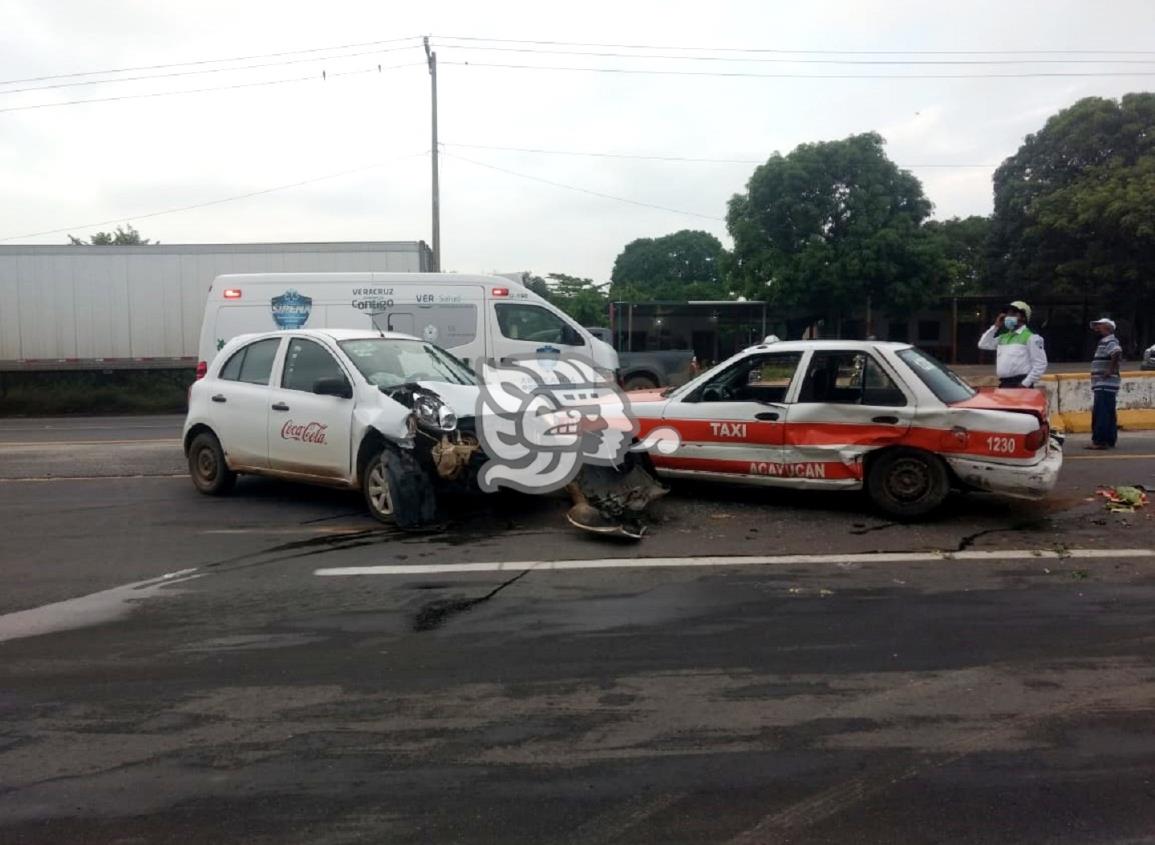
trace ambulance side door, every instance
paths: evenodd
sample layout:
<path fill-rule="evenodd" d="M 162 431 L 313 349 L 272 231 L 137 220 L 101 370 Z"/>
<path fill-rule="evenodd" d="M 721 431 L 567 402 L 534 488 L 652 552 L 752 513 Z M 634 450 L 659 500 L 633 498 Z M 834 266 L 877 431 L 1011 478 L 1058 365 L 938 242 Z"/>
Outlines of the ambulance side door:
<path fill-rule="evenodd" d="M 862 457 L 870 451 L 901 442 L 909 432 L 916 410 L 915 399 L 883 360 L 866 349 L 820 348 L 809 352 L 803 366 L 799 391 L 787 410 L 784 449 L 784 459 L 801 486 L 856 486 L 862 480 Z"/>
<path fill-rule="evenodd" d="M 776 477 L 770 468 L 781 463 L 787 400 L 793 387 L 802 352 L 762 352 L 741 358 L 684 396 L 667 404 L 662 423 L 673 428 L 680 434 L 681 444 L 673 455 L 650 453 L 655 466 L 670 473 L 703 473 L 730 480 L 745 479 L 757 476 Z"/>
<path fill-rule="evenodd" d="M 491 356 L 499 360 L 504 360 L 514 356 L 542 356 L 557 355 L 563 352 L 591 356 L 591 350 L 584 337 L 568 322 L 552 310 L 537 302 L 518 298 L 511 292 L 509 299 L 491 298 L 487 306 L 490 310 L 489 331 Z"/>
<path fill-rule="evenodd" d="M 484 290 L 481 286 L 467 285 L 428 285 L 412 284 L 397 287 L 396 304 L 389 309 L 389 313 L 377 319 L 377 325 L 386 330 L 409 334 L 441 347 L 472 369 L 479 358 L 485 355 L 485 339 L 483 321 Z"/>

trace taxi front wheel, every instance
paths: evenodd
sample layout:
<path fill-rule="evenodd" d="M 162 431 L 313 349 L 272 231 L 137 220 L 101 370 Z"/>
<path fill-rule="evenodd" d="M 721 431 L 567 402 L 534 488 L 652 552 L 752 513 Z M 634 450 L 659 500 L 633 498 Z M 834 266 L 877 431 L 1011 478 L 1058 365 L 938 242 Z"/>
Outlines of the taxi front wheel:
<path fill-rule="evenodd" d="M 893 518 L 910 519 L 921 517 L 934 511 L 943 503 L 950 491 L 950 480 L 944 463 L 936 455 L 913 449 L 895 449 L 885 452 L 874 460 L 869 467 L 866 486 L 867 492 L 874 504 Z"/>
<path fill-rule="evenodd" d="M 190 475 L 197 490 L 208 495 L 222 495 L 228 493 L 234 486 L 237 475 L 228 468 L 219 440 L 211 433 L 206 431 L 199 434 L 193 439 L 188 452 L 188 462 Z"/>

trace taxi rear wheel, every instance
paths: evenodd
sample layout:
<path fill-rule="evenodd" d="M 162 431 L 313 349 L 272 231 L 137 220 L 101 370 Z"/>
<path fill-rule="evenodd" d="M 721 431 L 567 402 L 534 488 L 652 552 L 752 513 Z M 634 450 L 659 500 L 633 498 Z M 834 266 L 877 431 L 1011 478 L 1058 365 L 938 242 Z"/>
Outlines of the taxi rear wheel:
<path fill-rule="evenodd" d="M 195 437 L 189 447 L 188 456 L 189 471 L 195 487 L 201 492 L 208 495 L 222 495 L 228 493 L 234 486 L 237 474 L 228 468 L 219 440 L 210 432 L 204 431 Z"/>
<path fill-rule="evenodd" d="M 867 480 L 867 492 L 876 506 L 893 517 L 910 519 L 926 515 L 934 511 L 943 503 L 950 491 L 950 477 L 941 459 L 931 453 L 910 449 L 895 449 L 883 453 L 870 464 Z"/>

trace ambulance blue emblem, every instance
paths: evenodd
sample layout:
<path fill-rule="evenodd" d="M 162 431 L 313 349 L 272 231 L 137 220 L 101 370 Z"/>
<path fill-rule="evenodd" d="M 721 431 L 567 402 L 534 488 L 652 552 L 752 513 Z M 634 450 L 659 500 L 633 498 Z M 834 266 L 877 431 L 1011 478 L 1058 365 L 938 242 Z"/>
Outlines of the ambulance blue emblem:
<path fill-rule="evenodd" d="M 310 314 L 312 302 L 311 297 L 303 296 L 295 290 L 289 289 L 284 294 L 271 298 L 271 310 L 273 319 L 280 329 L 297 329 L 303 327 L 306 323 Z"/>

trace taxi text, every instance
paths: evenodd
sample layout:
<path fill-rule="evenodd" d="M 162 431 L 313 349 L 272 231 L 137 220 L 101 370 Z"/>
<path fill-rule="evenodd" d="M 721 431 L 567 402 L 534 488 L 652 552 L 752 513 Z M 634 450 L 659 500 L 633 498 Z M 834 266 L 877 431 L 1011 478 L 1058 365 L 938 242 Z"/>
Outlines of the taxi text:
<path fill-rule="evenodd" d="M 751 462 L 749 473 L 755 475 L 795 478 L 809 478 L 824 479 L 826 475 L 826 468 L 823 463 L 813 462 L 785 463 Z"/>

